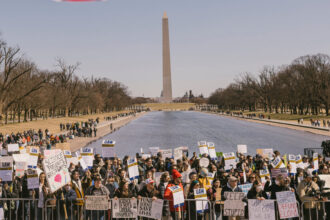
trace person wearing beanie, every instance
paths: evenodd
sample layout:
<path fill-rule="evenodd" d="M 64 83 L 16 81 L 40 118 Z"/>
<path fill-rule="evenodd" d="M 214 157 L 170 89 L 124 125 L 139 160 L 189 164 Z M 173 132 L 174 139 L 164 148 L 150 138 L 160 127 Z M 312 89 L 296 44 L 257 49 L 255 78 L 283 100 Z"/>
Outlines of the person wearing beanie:
<path fill-rule="evenodd" d="M 181 188 L 182 196 L 184 196 L 183 192 L 182 179 L 181 180 L 182 175 L 175 169 L 173 169 L 172 172 L 172 180 L 167 186 L 164 195 L 164 199 L 169 201 L 169 205 L 172 218 L 175 219 L 180 219 L 180 217 L 183 218 L 183 211 L 185 210 L 185 206 L 174 208 L 173 196 L 173 192 L 171 191 L 171 187 L 176 186 L 180 187 Z"/>

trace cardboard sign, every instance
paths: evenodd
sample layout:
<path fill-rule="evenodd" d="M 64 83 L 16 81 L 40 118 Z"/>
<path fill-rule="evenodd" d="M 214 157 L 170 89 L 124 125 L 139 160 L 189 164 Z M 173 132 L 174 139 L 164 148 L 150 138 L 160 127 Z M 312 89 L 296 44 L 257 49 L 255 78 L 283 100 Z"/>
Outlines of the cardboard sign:
<path fill-rule="evenodd" d="M 224 168 L 225 170 L 229 170 L 233 168 L 236 168 L 236 157 L 234 152 L 229 152 L 231 153 L 224 153 L 223 155 L 225 163 L 225 167 Z"/>
<path fill-rule="evenodd" d="M 109 197 L 105 195 L 103 196 L 85 196 L 85 209 L 88 210 L 106 210 L 110 209 Z"/>
<path fill-rule="evenodd" d="M 39 155 L 39 149 L 35 147 L 31 147 L 29 150 L 29 159 L 27 165 L 28 168 L 35 169 L 37 168 L 38 159 Z"/>
<path fill-rule="evenodd" d="M 182 157 L 183 153 L 181 149 L 182 148 L 175 148 L 173 152 L 174 161 L 176 162 L 176 161 L 180 159 L 181 161 L 182 159 Z"/>
<path fill-rule="evenodd" d="M 172 158 L 172 149 L 163 149 L 159 151 L 162 153 L 162 159 L 165 160 L 167 158 Z"/>
<path fill-rule="evenodd" d="M 134 218 L 134 220 L 137 216 L 137 199 L 130 199 L 118 198 L 120 199 L 112 200 L 112 208 L 113 218 Z"/>
<path fill-rule="evenodd" d="M 275 220 L 275 213 L 274 200 L 264 200 L 250 199 L 248 200 L 249 220 Z"/>
<path fill-rule="evenodd" d="M 199 161 L 199 165 L 200 167 L 204 167 L 205 168 L 209 166 L 209 159 L 207 158 L 201 158 Z"/>
<path fill-rule="evenodd" d="M 8 152 L 19 152 L 19 144 L 8 144 L 7 147 Z"/>
<path fill-rule="evenodd" d="M 1 178 L 3 182 L 8 181 L 12 181 L 13 167 L 13 158 L 10 156 L 3 156 L 5 157 L 0 157 L 0 178 Z"/>
<path fill-rule="evenodd" d="M 244 211 L 245 205 L 242 201 L 242 200 L 245 196 L 246 195 L 242 192 L 226 192 L 225 191 L 224 196 L 226 199 L 224 202 L 224 216 L 244 216 L 245 212 Z"/>
<path fill-rule="evenodd" d="M 184 194 L 182 188 L 179 186 L 173 186 L 168 188 L 172 191 L 173 197 L 173 204 L 175 208 L 180 207 L 184 205 Z"/>
<path fill-rule="evenodd" d="M 103 140 L 102 145 L 102 157 L 105 158 L 110 158 L 115 157 L 115 141 L 109 140 Z"/>
<path fill-rule="evenodd" d="M 80 155 L 81 153 L 82 158 L 89 169 L 90 168 L 93 166 L 93 162 L 94 158 L 93 148 L 83 148 L 85 149 L 81 149 Z"/>
<path fill-rule="evenodd" d="M 32 170 L 31 169 L 27 170 L 27 177 L 28 189 L 34 189 L 39 188 L 39 179 L 38 174 L 36 170 Z"/>
<path fill-rule="evenodd" d="M 247 152 L 247 145 L 237 145 L 237 152 L 242 154 L 246 154 Z"/>
<path fill-rule="evenodd" d="M 276 197 L 278 205 L 278 208 L 281 220 L 282 219 L 299 217 L 296 198 L 294 192 L 290 191 L 284 191 L 280 192 L 276 192 Z"/>
<path fill-rule="evenodd" d="M 157 156 L 158 153 L 160 148 L 158 147 L 149 147 L 149 151 L 152 156 Z"/>
<path fill-rule="evenodd" d="M 202 213 L 206 210 L 208 209 L 208 204 L 207 199 L 208 201 L 207 194 L 205 188 L 197 188 L 199 189 L 194 189 L 194 196 L 195 200 L 199 200 L 197 201 L 196 202 L 196 209 L 197 213 Z M 205 201 L 198 201 L 200 200 L 207 200 Z"/>
<path fill-rule="evenodd" d="M 209 155 L 211 159 L 212 160 L 216 160 L 217 158 L 215 147 L 214 143 L 213 142 L 209 142 L 207 143 Z"/>
<path fill-rule="evenodd" d="M 55 192 L 56 191 L 71 181 L 69 172 L 68 171 L 67 167 L 66 160 L 62 151 L 59 151 L 59 152 L 44 159 L 43 162 L 43 166 L 47 181 L 49 185 L 51 193 Z"/>
<path fill-rule="evenodd" d="M 130 180 L 132 180 L 138 177 L 139 175 L 138 164 L 136 158 L 131 158 L 131 159 L 127 161 L 128 169 L 129 176 Z"/>
<path fill-rule="evenodd" d="M 238 186 L 242 191 L 246 196 L 248 192 L 251 188 L 253 184 L 251 183 L 247 184 L 238 185 Z"/>
<path fill-rule="evenodd" d="M 155 219 L 161 219 L 162 215 L 163 205 L 163 200 L 159 199 L 153 201 L 151 198 L 142 198 L 139 200 L 138 207 L 138 216 L 150 218 Z"/>
<path fill-rule="evenodd" d="M 198 142 L 198 144 L 199 150 L 201 155 L 206 154 L 208 155 L 209 154 L 208 149 L 207 142 L 205 141 L 202 141 Z"/>

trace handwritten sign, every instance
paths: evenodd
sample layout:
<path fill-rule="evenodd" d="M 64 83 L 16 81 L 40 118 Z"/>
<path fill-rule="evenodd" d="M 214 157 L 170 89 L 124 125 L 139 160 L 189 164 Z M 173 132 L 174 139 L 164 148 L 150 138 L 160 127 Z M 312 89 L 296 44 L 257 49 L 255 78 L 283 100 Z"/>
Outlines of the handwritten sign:
<path fill-rule="evenodd" d="M 108 196 L 86 196 L 85 199 L 85 206 L 86 210 L 106 210 L 110 209 L 110 204 L 108 198 Z"/>
<path fill-rule="evenodd" d="M 242 154 L 246 154 L 247 152 L 247 145 L 237 145 L 237 152 Z"/>
<path fill-rule="evenodd" d="M 62 151 L 60 151 L 48 157 L 43 160 L 43 166 L 50 189 L 52 193 L 56 191 L 71 181 L 69 172 L 68 171 L 67 167 L 66 160 Z"/>
<path fill-rule="evenodd" d="M 205 154 L 209 154 L 208 149 L 207 142 L 205 141 L 202 141 L 198 142 L 198 144 L 199 150 L 201 155 Z"/>
<path fill-rule="evenodd" d="M 284 191 L 280 192 L 276 192 L 276 197 L 278 205 L 278 208 L 281 220 L 282 219 L 299 217 L 298 209 L 297 207 L 297 203 L 294 192 L 290 191 Z"/>
<path fill-rule="evenodd" d="M 19 150 L 19 144 L 8 144 L 7 146 L 8 152 L 18 152 Z"/>
<path fill-rule="evenodd" d="M 142 197 L 139 201 L 138 206 L 138 216 L 156 219 L 161 219 L 162 215 L 163 204 L 163 200 L 159 199 L 153 201 L 151 198 L 146 198 Z"/>
<path fill-rule="evenodd" d="M 121 199 L 112 200 L 112 208 L 113 218 L 134 218 L 134 220 L 137 216 L 137 200 L 135 199 L 129 199 L 119 198 Z"/>
<path fill-rule="evenodd" d="M 275 220 L 275 213 L 274 200 L 262 200 L 250 199 L 248 200 L 249 220 L 266 220 L 264 219 L 271 220 Z"/>
<path fill-rule="evenodd" d="M 224 216 L 244 216 L 244 208 L 245 206 L 242 200 L 245 196 L 243 192 L 226 192 L 225 191 L 224 196 L 226 199 L 224 202 Z"/>

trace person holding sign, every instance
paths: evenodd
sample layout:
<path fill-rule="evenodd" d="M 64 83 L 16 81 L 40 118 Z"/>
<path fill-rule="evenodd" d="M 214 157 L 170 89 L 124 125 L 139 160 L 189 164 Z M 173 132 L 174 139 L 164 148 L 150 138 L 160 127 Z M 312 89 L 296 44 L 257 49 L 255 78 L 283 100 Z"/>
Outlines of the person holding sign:
<path fill-rule="evenodd" d="M 184 201 L 183 187 L 181 181 L 182 183 L 182 176 L 177 170 L 173 169 L 172 172 L 172 178 L 173 180 L 168 184 L 164 194 L 164 199 L 168 200 L 169 202 L 170 209 L 171 215 L 173 219 L 179 219 L 177 218 L 178 216 L 180 220 L 182 218 L 181 211 L 184 211 L 185 207 L 186 206 L 181 207 L 181 203 L 180 203 L 175 207 L 174 203 L 175 204 L 176 204 L 178 200 L 179 202 Z M 177 190 L 173 190 L 172 192 L 171 187 L 177 187 Z"/>
<path fill-rule="evenodd" d="M 209 201 L 215 202 L 214 211 L 215 211 L 214 215 L 215 215 L 214 219 L 217 220 L 221 219 L 221 213 L 221 193 L 222 189 L 221 187 L 221 183 L 219 179 L 215 179 L 213 182 L 212 187 L 207 192 Z"/>
<path fill-rule="evenodd" d="M 198 189 L 202 187 L 201 186 L 200 184 L 197 180 L 193 180 L 190 185 L 187 199 L 189 199 L 191 200 L 187 202 L 188 215 L 188 219 L 191 220 L 201 220 L 203 217 L 202 213 L 198 213 L 197 210 L 196 201 L 191 201 L 195 199 L 194 189 Z"/>
<path fill-rule="evenodd" d="M 268 197 L 266 193 L 263 189 L 261 182 L 260 183 L 257 179 L 256 181 L 254 181 L 253 185 L 249 191 L 248 190 L 247 198 L 249 199 L 253 199 L 264 200 L 268 198 Z"/>

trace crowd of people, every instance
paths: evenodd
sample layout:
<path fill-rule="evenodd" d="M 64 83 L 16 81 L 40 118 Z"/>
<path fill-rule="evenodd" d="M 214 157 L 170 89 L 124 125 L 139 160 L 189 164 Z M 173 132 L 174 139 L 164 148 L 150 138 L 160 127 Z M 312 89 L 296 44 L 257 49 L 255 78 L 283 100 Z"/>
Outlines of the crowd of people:
<path fill-rule="evenodd" d="M 47 207 L 46 215 L 48 215 L 48 219 L 66 219 L 63 214 L 66 213 L 68 219 L 84 219 L 91 217 L 91 213 L 83 212 L 84 197 L 88 195 L 107 195 L 109 199 L 126 198 L 138 199 L 142 197 L 165 200 L 161 219 L 210 219 L 211 215 L 218 219 L 227 219 L 222 213 L 222 207 L 220 203 L 215 205 L 214 209 L 200 213 L 196 213 L 196 205 L 194 201 L 188 201 L 182 208 L 175 208 L 173 204 L 173 194 L 169 187 L 177 186 L 183 189 L 185 199 L 194 199 L 194 189 L 205 188 L 207 193 L 208 200 L 214 202 L 225 199 L 224 192 L 243 192 L 239 185 L 251 183 L 251 187 L 243 201 L 247 202 L 250 199 L 264 200 L 269 199 L 276 199 L 276 192 L 285 191 L 291 191 L 295 193 L 298 202 L 322 200 L 326 201 L 328 197 L 317 194 L 324 186 L 318 175 L 330 175 L 330 161 L 321 155 L 318 156 L 318 170 L 311 171 L 314 167 L 313 159 L 306 156 L 302 157 L 303 168 L 297 168 L 296 173 L 292 173 L 291 164 L 286 162 L 284 157 L 278 151 L 274 151 L 273 158 L 280 157 L 286 165 L 288 172 L 287 176 L 280 174 L 272 178 L 271 158 L 260 155 L 251 156 L 237 153 L 237 165 L 229 170 L 225 170 L 224 159 L 213 160 L 206 154 L 198 156 L 195 152 L 191 157 L 184 154 L 181 159 L 163 158 L 162 153 L 147 158 L 142 155 L 136 154 L 139 176 L 136 180 L 129 180 L 127 161 L 131 158 L 127 155 L 123 158 L 103 158 L 98 153 L 94 157 L 93 166 L 84 170 L 80 164 L 70 164 L 68 169 L 71 176 L 71 182 L 55 193 L 50 193 L 42 166 L 43 154 L 39 155 L 38 165 L 37 169 L 39 174 L 39 189 L 29 190 L 27 186 L 27 172 L 24 176 L 18 177 L 13 172 L 13 181 L 4 182 L 0 179 L 0 198 L 1 196 L 0 206 L 3 210 L 6 219 L 20 219 L 24 212 L 27 217 L 41 219 L 42 211 Z M 306 216 L 310 216 L 314 220 L 316 215 L 329 212 L 329 206 L 322 210 L 315 204 L 306 202 Z M 28 206 L 21 202 L 13 202 L 5 198 L 34 198 L 37 202 Z M 208 167 L 201 167 L 199 162 L 202 158 L 206 158 L 210 161 Z M 270 174 L 262 181 L 261 170 L 268 170 Z M 109 212 L 99 213 L 98 219 L 107 219 Z M 161 172 L 160 180 L 156 178 L 155 174 Z M 63 211 L 63 203 L 66 204 L 66 212 Z M 214 173 L 212 179 L 209 178 L 209 173 Z M 178 216 L 179 210 L 183 214 Z"/>

